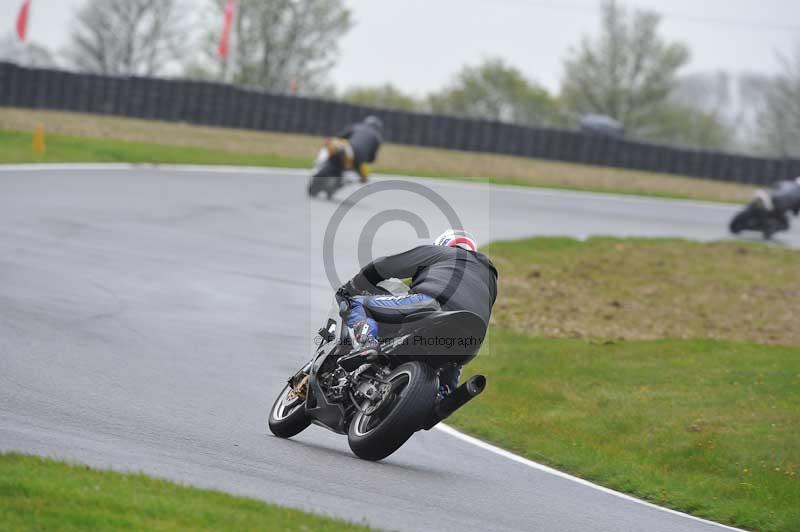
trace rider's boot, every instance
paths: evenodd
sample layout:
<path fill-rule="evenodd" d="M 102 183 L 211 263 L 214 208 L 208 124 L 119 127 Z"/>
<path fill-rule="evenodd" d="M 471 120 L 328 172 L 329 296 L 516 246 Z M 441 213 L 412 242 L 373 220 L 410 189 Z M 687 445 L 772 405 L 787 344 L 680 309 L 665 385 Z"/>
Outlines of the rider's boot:
<path fill-rule="evenodd" d="M 351 371 L 373 357 L 378 355 L 379 341 L 376 335 L 377 331 L 377 324 L 372 320 L 368 318 L 367 319 L 358 321 L 352 328 L 352 332 L 353 350 L 344 353 L 337 361 L 346 371 Z"/>

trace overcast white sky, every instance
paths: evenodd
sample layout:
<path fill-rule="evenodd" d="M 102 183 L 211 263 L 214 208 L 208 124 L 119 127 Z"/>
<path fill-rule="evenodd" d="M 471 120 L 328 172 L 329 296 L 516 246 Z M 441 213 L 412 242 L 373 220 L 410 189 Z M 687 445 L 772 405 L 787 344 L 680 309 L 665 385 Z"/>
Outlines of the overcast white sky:
<path fill-rule="evenodd" d="M 561 76 L 561 64 L 570 47 L 578 42 L 584 33 L 598 31 L 600 0 L 405 0 L 401 2 L 386 0 L 346 0 L 354 12 L 357 24 L 341 43 L 341 58 L 331 77 L 339 88 L 355 84 L 375 84 L 390 80 L 405 90 L 420 94 L 441 86 L 465 63 L 474 63 L 485 57 L 501 56 L 550 89 L 556 90 Z M 800 0 L 629 0 L 626 5 L 653 9 L 664 14 L 663 34 L 671 39 L 684 41 L 692 48 L 693 58 L 686 72 L 717 70 L 775 72 L 779 67 L 775 54 L 800 44 Z M 84 0 L 33 0 L 29 34 L 31 39 L 56 49 L 66 42 L 73 12 Z M 0 23 L 11 29 L 21 0 L 0 0 Z M 185 0 L 187 5 L 200 8 L 205 0 Z"/>

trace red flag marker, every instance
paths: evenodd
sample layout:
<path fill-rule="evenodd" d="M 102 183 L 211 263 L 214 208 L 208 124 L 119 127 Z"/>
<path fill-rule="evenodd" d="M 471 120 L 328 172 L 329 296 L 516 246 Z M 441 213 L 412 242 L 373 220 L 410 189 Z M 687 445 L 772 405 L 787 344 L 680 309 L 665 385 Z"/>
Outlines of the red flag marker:
<path fill-rule="evenodd" d="M 18 37 L 21 41 L 25 41 L 27 32 L 27 26 L 28 18 L 30 7 L 31 0 L 24 0 L 22 5 L 19 11 L 16 23 L 16 28 Z"/>
<path fill-rule="evenodd" d="M 224 13 L 223 29 L 218 51 L 220 57 L 227 58 L 229 50 L 229 42 L 231 29 L 236 7 L 236 0 L 228 0 Z"/>

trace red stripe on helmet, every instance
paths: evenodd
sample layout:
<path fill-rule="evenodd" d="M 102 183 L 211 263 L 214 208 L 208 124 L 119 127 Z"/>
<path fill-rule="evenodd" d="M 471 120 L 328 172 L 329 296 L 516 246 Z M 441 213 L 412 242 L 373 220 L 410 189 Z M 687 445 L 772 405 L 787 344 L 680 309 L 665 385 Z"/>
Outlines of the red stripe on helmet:
<path fill-rule="evenodd" d="M 475 242 L 471 239 L 466 237 L 456 237 L 448 242 L 446 246 L 453 247 L 457 246 L 460 244 L 465 244 L 469 246 L 472 251 L 477 251 L 477 247 Z"/>

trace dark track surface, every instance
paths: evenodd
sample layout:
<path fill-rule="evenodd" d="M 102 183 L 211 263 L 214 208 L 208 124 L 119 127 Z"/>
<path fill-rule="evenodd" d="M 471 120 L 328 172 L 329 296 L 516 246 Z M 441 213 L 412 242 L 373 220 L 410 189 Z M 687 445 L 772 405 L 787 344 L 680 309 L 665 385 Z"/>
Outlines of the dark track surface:
<path fill-rule="evenodd" d="M 336 205 L 304 198 L 305 179 L 293 174 L 137 169 L 133 171 L 109 170 L 0 171 L 0 447 L 73 459 L 98 466 L 143 472 L 393 529 L 412 530 L 710 530 L 718 527 L 643 505 L 514 462 L 438 431 L 422 432 L 382 464 L 363 462 L 351 455 L 345 439 L 314 426 L 290 442 L 266 434 L 266 412 L 286 378 L 311 355 L 311 334 L 323 319 L 332 294 L 321 269 L 320 236 Z M 482 240 L 538 234 L 676 235 L 702 239 L 722 238 L 733 207 L 528 190 L 496 189 L 425 181 L 444 196 Z M 337 236 L 337 264 L 344 277 L 355 270 L 357 228 L 378 211 L 400 205 L 435 225 L 432 207 L 398 198 L 396 203 L 369 198 L 355 206 Z M 396 251 L 413 243 L 412 230 L 396 222 L 384 226 L 376 252 Z"/>

